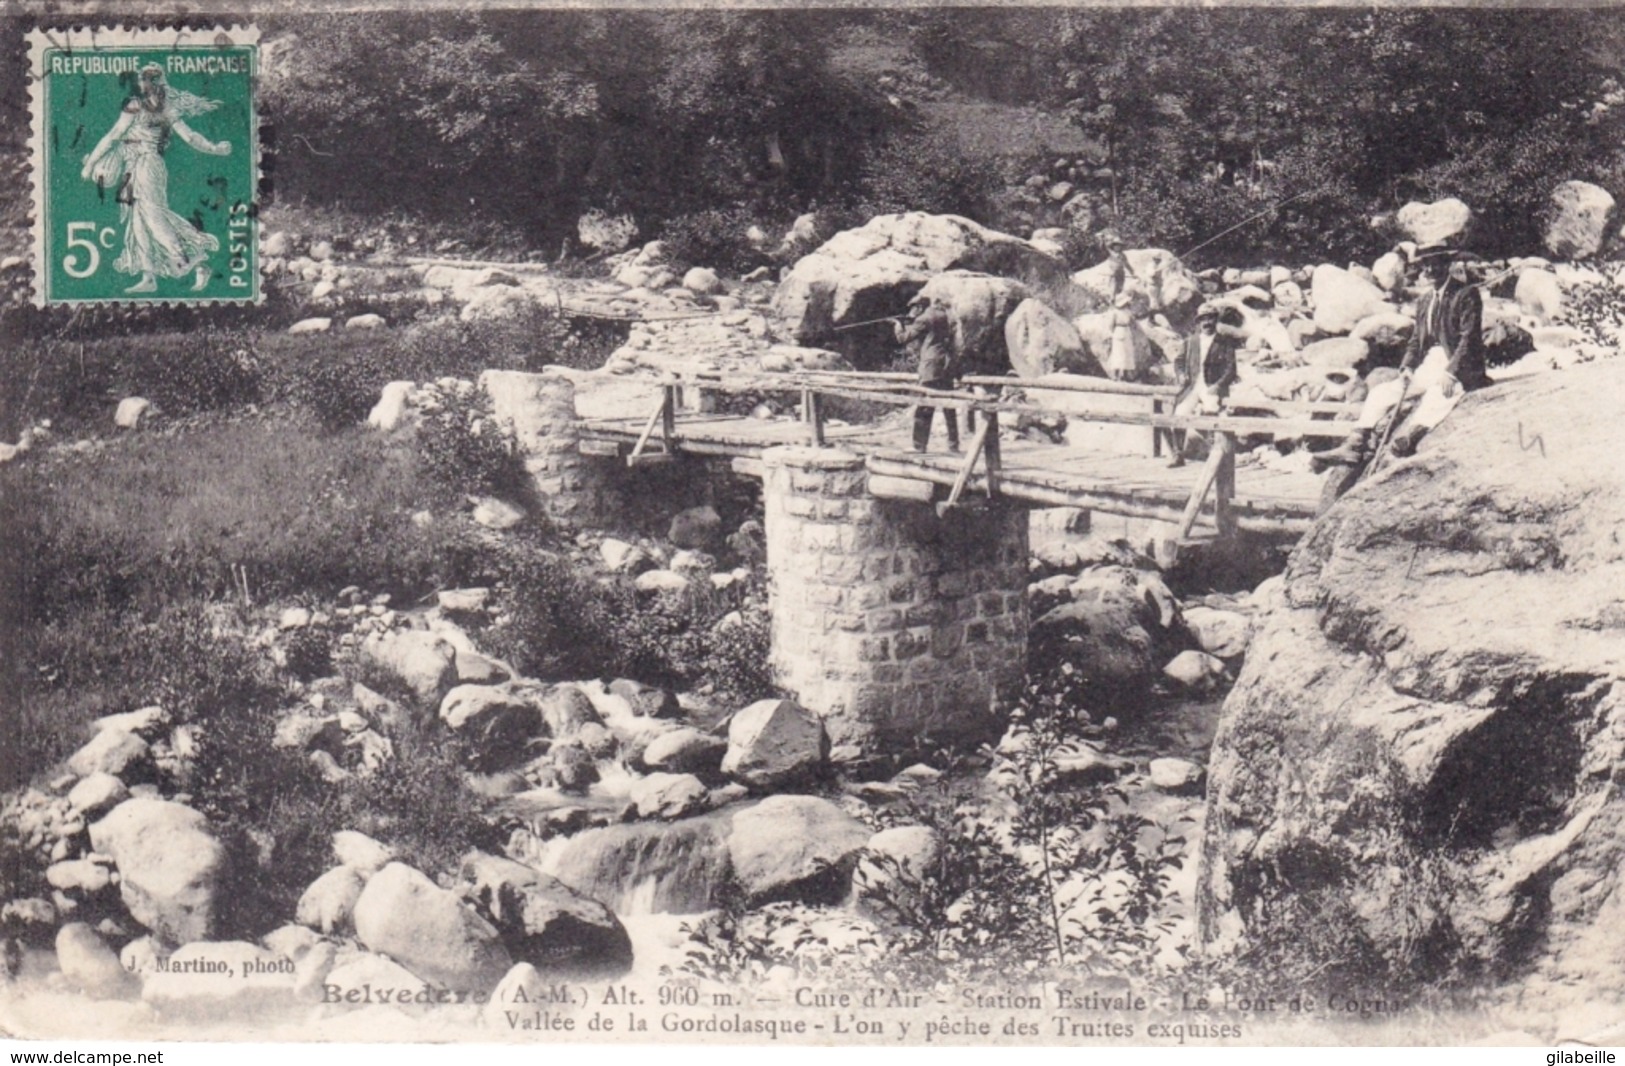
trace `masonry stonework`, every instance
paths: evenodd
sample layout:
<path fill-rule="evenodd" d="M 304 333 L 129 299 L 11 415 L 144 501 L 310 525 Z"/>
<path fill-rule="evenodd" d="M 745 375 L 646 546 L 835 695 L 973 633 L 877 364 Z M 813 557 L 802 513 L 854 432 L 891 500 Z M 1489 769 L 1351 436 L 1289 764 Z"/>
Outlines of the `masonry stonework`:
<path fill-rule="evenodd" d="M 533 489 L 546 517 L 559 526 L 573 529 L 594 525 L 600 517 L 600 505 L 603 498 L 602 470 L 579 452 L 573 380 L 559 371 L 527 372 L 489 369 L 480 375 L 479 384 L 491 398 L 495 417 L 511 424 Z"/>
<path fill-rule="evenodd" d="M 871 748 L 878 743 L 909 743 L 996 735 L 1002 726 L 995 707 L 1018 692 L 1025 666 L 1028 619 L 1025 593 L 1028 559 L 1027 512 L 1014 507 L 960 508 L 941 518 L 930 504 L 870 497 L 863 457 L 836 448 L 782 447 L 764 452 L 767 557 L 771 584 L 772 657 L 776 678 L 805 706 L 824 716 L 833 742 Z"/>

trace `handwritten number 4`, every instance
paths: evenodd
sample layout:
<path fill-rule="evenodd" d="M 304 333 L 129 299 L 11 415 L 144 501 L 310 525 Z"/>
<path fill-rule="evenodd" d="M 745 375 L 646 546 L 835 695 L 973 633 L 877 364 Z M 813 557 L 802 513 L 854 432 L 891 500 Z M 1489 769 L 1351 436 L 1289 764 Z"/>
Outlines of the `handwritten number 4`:
<path fill-rule="evenodd" d="M 1538 447 L 1543 458 L 1547 456 L 1542 436 L 1537 434 L 1532 435 L 1526 443 L 1524 436 L 1523 427 L 1520 420 L 1517 428 L 1520 447 L 1525 453 L 1533 448 Z"/>

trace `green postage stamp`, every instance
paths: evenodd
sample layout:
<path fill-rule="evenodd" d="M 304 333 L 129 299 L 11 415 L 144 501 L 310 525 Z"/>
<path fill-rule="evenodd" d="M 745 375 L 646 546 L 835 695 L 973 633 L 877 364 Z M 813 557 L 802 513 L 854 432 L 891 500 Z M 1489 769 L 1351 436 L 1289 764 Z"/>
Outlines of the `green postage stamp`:
<path fill-rule="evenodd" d="M 109 27 L 34 31 L 29 36 L 31 71 L 31 170 L 34 200 L 34 302 L 40 306 L 122 303 L 199 303 L 256 302 L 260 299 L 257 204 L 259 169 L 258 119 L 254 96 L 258 59 L 257 32 L 251 27 L 216 27 L 186 30 Z"/>

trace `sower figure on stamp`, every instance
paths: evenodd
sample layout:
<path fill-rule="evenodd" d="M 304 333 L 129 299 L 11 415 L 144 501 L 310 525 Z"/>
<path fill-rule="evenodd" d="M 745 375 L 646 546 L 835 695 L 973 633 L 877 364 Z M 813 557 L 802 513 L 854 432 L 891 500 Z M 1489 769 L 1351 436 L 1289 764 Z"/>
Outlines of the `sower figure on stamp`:
<path fill-rule="evenodd" d="M 1201 305 L 1196 312 L 1198 331 L 1186 339 L 1180 360 L 1176 365 L 1176 380 L 1181 390 L 1173 409 L 1175 415 L 1214 415 L 1221 411 L 1231 385 L 1236 379 L 1238 338 L 1235 331 L 1240 325 L 1240 313 L 1233 308 L 1222 308 L 1210 302 Z M 1184 465 L 1187 437 L 1184 430 L 1173 430 L 1171 434 L 1173 455 L 1169 466 L 1178 467 Z"/>
<path fill-rule="evenodd" d="M 953 324 L 945 308 L 918 296 L 910 303 L 908 316 L 895 327 L 898 341 L 905 346 L 917 345 L 918 382 L 925 388 L 947 390 L 955 387 L 956 370 L 954 352 Z M 913 450 L 924 452 L 929 442 L 935 407 L 921 405 L 915 409 L 913 429 Z M 950 452 L 960 451 L 958 419 L 954 408 L 942 408 Z"/>
<path fill-rule="evenodd" d="M 1416 323 L 1397 378 L 1371 387 L 1353 433 L 1335 450 L 1316 456 L 1314 466 L 1357 465 L 1371 460 L 1372 429 L 1389 422 L 1397 405 L 1404 405 L 1407 420 L 1388 445 L 1394 454 L 1402 456 L 1412 453 L 1421 437 L 1444 419 L 1465 393 L 1490 385 L 1486 372 L 1482 330 L 1482 299 L 1477 287 L 1469 282 L 1466 266 L 1448 246 L 1432 245 L 1418 250 L 1418 261 L 1431 287 L 1419 302 Z"/>
<path fill-rule="evenodd" d="M 231 146 L 228 141 L 212 142 L 189 127 L 184 119 L 213 111 L 219 103 L 168 87 L 161 67 L 151 63 L 140 69 L 140 91 L 126 102 L 116 123 L 83 160 L 81 178 L 96 182 L 101 189 L 115 189 L 124 228 L 124 249 L 113 264 L 119 272 L 139 276 L 127 293 L 155 292 L 158 277 L 179 278 L 195 273 L 194 290 L 202 290 L 209 282 L 208 254 L 219 250 L 219 238 L 203 232 L 168 206 L 168 173 L 163 158 L 172 133 L 198 152 L 219 156 L 230 155 Z"/>

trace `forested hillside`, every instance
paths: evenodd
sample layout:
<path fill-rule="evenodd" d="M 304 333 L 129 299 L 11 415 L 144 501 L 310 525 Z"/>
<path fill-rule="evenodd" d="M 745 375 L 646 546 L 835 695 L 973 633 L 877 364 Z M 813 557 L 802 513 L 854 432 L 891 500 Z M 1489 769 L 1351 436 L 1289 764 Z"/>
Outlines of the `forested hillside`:
<path fill-rule="evenodd" d="M 1619 190 L 1625 170 L 1616 64 L 1622 21 L 1618 13 L 1589 11 L 1150 10 L 1122 11 L 1007 11 L 499 12 L 450 22 L 444 15 L 352 14 L 264 22 L 273 47 L 264 98 L 277 127 L 277 191 L 280 199 L 440 215 L 489 214 L 551 250 L 589 208 L 634 216 L 646 238 L 673 224 L 728 231 L 778 223 L 809 208 L 956 210 L 1015 230 L 1050 190 L 1022 184 L 1036 175 L 1068 179 L 1087 198 L 1089 228 L 1115 223 L 1132 241 L 1183 250 L 1284 199 L 1286 206 L 1204 249 L 1215 262 L 1279 255 L 1363 255 L 1382 243 L 1369 218 L 1411 200 L 1456 195 L 1475 207 L 1484 252 L 1533 245 L 1534 211 L 1557 182 L 1576 177 Z"/>

